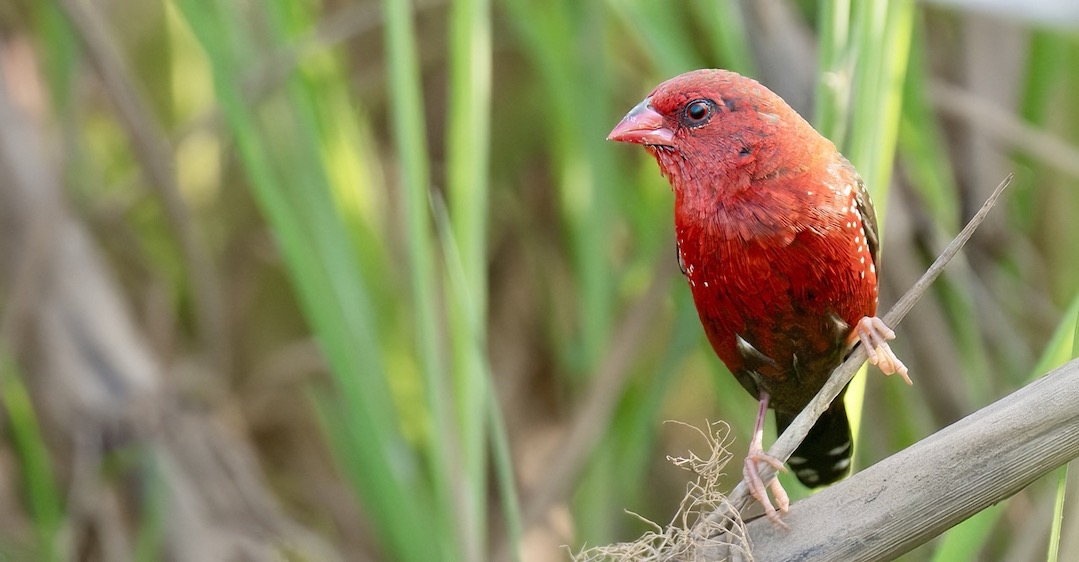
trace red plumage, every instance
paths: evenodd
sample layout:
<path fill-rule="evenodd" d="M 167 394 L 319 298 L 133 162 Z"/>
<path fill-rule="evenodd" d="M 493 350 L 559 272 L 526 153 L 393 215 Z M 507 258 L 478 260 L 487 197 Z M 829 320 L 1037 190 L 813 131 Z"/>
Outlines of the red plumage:
<path fill-rule="evenodd" d="M 716 353 L 761 406 L 745 472 L 755 496 L 773 519 L 778 520 L 757 474 L 757 460 L 782 465 L 762 452 L 760 427 L 767 407 L 774 408 L 781 431 L 800 412 L 859 338 L 868 345 L 872 361 L 888 373 L 906 370 L 883 341 L 893 334 L 876 318 L 879 251 L 876 220 L 868 192 L 853 166 L 782 99 L 755 81 L 724 70 L 697 70 L 663 82 L 612 131 L 609 139 L 644 144 L 674 188 L 678 261 L 688 281 L 703 327 Z M 851 452 L 849 428 L 840 395 L 789 461 L 801 481 L 810 486 L 829 484 L 847 473 Z M 769 483 L 780 509 L 786 509 L 786 496 L 776 479 Z"/>

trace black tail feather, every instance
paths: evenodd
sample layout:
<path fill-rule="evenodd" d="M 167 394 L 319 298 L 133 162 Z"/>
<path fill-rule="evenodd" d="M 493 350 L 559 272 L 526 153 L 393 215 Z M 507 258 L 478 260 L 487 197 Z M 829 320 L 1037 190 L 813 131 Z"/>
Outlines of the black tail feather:
<path fill-rule="evenodd" d="M 835 400 L 817 421 L 803 442 L 788 460 L 788 464 L 800 482 L 810 488 L 828 485 L 841 479 L 848 474 L 853 450 L 851 431 L 841 396 Z M 795 416 L 775 411 L 778 432 L 782 433 L 790 424 Z"/>

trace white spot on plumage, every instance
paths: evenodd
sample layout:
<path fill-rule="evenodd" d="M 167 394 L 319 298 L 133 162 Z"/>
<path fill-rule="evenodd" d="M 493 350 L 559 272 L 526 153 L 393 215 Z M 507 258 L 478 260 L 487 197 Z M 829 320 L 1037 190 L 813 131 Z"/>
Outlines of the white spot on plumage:
<path fill-rule="evenodd" d="M 841 470 L 845 470 L 850 464 L 850 458 L 845 458 L 836 462 L 833 468 L 838 471 Z"/>
<path fill-rule="evenodd" d="M 709 287 L 709 284 L 706 280 L 703 284 L 705 288 Z"/>

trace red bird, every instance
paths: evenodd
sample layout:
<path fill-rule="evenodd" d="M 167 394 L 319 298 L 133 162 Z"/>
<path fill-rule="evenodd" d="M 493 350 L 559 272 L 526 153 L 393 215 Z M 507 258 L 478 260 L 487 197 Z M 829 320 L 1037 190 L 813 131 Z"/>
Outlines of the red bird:
<path fill-rule="evenodd" d="M 664 82 L 624 117 L 607 138 L 611 140 L 641 144 L 653 155 L 673 187 L 678 264 L 687 279 L 701 321 L 713 349 L 745 389 L 759 400 L 758 416 L 743 471 L 751 491 L 772 521 L 780 521 L 759 475 L 758 461 L 783 469 L 780 461 L 764 453 L 762 442 L 764 416 L 772 407 L 781 433 L 817 392 L 859 339 L 867 349 L 870 361 L 887 374 L 898 373 L 910 384 L 906 369 L 885 342 L 895 335 L 876 315 L 878 295 L 879 242 L 876 218 L 868 192 L 855 169 L 834 146 L 778 96 L 754 80 L 729 71 L 709 69 L 690 72 Z M 832 483 L 848 473 L 852 451 L 851 435 L 841 393 L 787 462 L 800 481 L 811 488 Z M 788 510 L 789 500 L 777 478 L 767 483 L 781 512 Z"/>

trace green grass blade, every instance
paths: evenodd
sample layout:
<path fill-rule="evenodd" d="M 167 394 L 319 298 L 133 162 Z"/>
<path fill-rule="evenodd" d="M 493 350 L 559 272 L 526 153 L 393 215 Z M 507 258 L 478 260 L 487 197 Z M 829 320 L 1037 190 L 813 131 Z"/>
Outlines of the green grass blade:
<path fill-rule="evenodd" d="M 875 153 L 871 143 L 878 137 L 879 125 L 876 118 L 880 109 L 881 83 L 885 32 L 888 0 L 868 0 L 855 3 L 852 13 L 853 25 L 850 43 L 846 49 L 854 55 L 855 75 L 852 83 L 854 87 L 850 137 L 843 152 L 861 173 L 869 188 L 874 190 L 878 188 L 870 171 L 874 171 L 872 157 Z"/>
<path fill-rule="evenodd" d="M 512 550 L 508 555 L 510 562 L 516 562 L 521 559 L 520 550 L 524 533 L 522 519 L 522 512 L 512 459 L 512 453 L 502 411 L 499 405 L 492 387 L 488 391 L 492 398 L 488 402 L 488 426 L 490 434 L 492 461 L 497 482 L 503 517 L 506 527 L 507 543 Z"/>
<path fill-rule="evenodd" d="M 162 546 L 166 539 L 168 528 L 167 508 L 169 491 L 166 483 L 162 477 L 159 461 L 148 449 L 141 449 L 137 461 L 142 465 L 140 471 L 147 476 L 142 484 L 144 492 L 141 508 L 141 516 L 133 547 L 135 560 L 139 562 L 153 562 L 162 559 Z"/>
<path fill-rule="evenodd" d="M 918 192 L 942 232 L 947 233 L 959 232 L 960 226 L 960 211 L 953 171 L 945 143 L 928 98 L 928 68 L 926 64 L 923 41 L 924 29 L 919 24 L 914 31 L 919 40 L 913 42 L 910 62 L 906 79 L 902 110 L 898 133 L 899 152 L 903 155 L 902 164 L 908 176 L 911 187 Z"/>
<path fill-rule="evenodd" d="M 1079 355 L 1079 348 L 1074 347 L 1079 329 L 1079 293 L 1077 293 L 1063 315 L 1061 321 L 1055 330 L 1035 367 L 1031 370 L 1028 380 L 1033 380 L 1056 368 Z"/>
<path fill-rule="evenodd" d="M 483 320 L 487 315 L 487 254 L 486 247 L 489 180 L 488 176 L 491 82 L 492 78 L 490 0 L 455 0 L 450 7 L 450 73 L 446 147 L 447 186 L 453 229 L 441 233 L 446 246 L 452 246 L 457 260 L 450 260 L 449 335 L 454 364 L 453 375 L 463 482 L 467 488 L 462 505 L 466 558 L 483 559 L 481 552 L 487 543 L 486 486 L 487 458 L 485 422 L 489 419 L 490 403 L 497 398 L 490 393 L 489 368 L 486 364 L 486 328 Z M 453 282 L 455 265 L 460 271 L 458 282 Z"/>
<path fill-rule="evenodd" d="M 846 136 L 851 90 L 853 53 L 850 47 L 850 0 L 836 0 L 820 2 L 820 50 L 819 57 L 820 71 L 816 89 L 813 123 L 816 129 L 838 146 L 843 146 Z"/>
<path fill-rule="evenodd" d="M 193 0 L 182 0 L 177 5 L 207 55 L 213 72 L 217 98 L 256 197 L 273 230 L 306 315 L 333 372 L 341 414 L 334 422 L 341 424 L 338 457 L 368 510 L 386 549 L 400 560 L 434 560 L 445 545 L 438 541 L 415 541 L 415 528 L 435 529 L 426 483 L 420 476 L 413 453 L 400 434 L 400 420 L 395 412 L 365 282 L 349 232 L 338 213 L 316 149 L 319 144 L 302 86 L 292 81 L 285 94 L 254 107 L 245 99 L 236 78 L 250 65 L 248 57 L 258 49 L 244 42 L 242 19 L 225 4 Z"/>
<path fill-rule="evenodd" d="M 455 335 L 455 345 L 468 348 L 459 351 L 469 355 L 468 367 L 477 370 L 464 376 L 474 377 L 477 388 L 468 388 L 475 393 L 468 402 L 483 417 L 477 422 L 482 430 L 487 427 L 494 451 L 495 478 L 499 484 L 504 518 L 506 522 L 507 542 L 513 549 L 514 559 L 521 536 L 521 517 L 509 445 L 493 382 L 493 377 L 485 352 L 485 333 L 480 315 L 469 287 L 460 252 L 452 235 L 453 227 L 444 207 L 436 200 L 435 211 L 446 264 L 448 284 L 448 299 L 455 303 L 459 331 Z M 486 491 L 485 466 L 475 467 L 477 474 L 473 475 L 479 488 Z M 476 496 L 475 501 L 486 503 L 486 495 Z M 479 435 L 478 447 L 483 447 L 485 435 Z M 473 552 L 474 557 L 482 556 L 477 552 Z M 473 509 L 482 509 L 482 503 Z M 477 534 L 486 530 L 477 528 Z"/>
<path fill-rule="evenodd" d="M 703 61 L 690 41 L 691 37 L 683 31 L 685 23 L 677 18 L 679 14 L 664 3 L 638 0 L 609 0 L 610 7 L 627 20 L 635 31 L 640 34 L 649 54 L 665 74 L 674 75 L 705 66 Z"/>
<path fill-rule="evenodd" d="M 741 3 L 736 0 L 695 0 L 690 3 L 689 7 L 698 17 L 705 29 L 705 38 L 710 41 L 713 55 L 718 66 L 749 76 L 756 75 L 755 65 L 746 33 L 746 24 Z"/>
<path fill-rule="evenodd" d="M 608 68 L 602 56 L 603 26 L 599 3 L 537 3 L 524 0 L 507 0 L 504 4 L 529 56 L 537 67 L 546 106 L 537 110 L 545 114 L 546 148 L 552 157 L 559 193 L 561 218 L 567 233 L 576 289 L 573 329 L 553 330 L 553 336 L 560 340 L 557 349 L 568 373 L 579 377 L 589 373 L 608 343 L 614 316 L 613 272 L 609 262 L 615 193 L 624 185 L 622 171 L 614 165 L 613 152 L 604 138 L 617 119 L 615 106 L 609 102 Z"/>
<path fill-rule="evenodd" d="M 43 561 L 61 560 L 66 557 L 60 551 L 58 538 L 63 518 L 63 501 L 61 492 L 57 486 L 50 457 L 29 395 L 10 356 L 6 352 L 0 351 L 0 401 L 7 419 L 20 466 L 22 487 L 37 537 L 37 554 Z"/>
<path fill-rule="evenodd" d="M 874 196 L 879 219 L 883 218 L 883 205 L 887 198 L 898 131 L 904 81 L 906 75 L 913 27 L 914 4 L 911 0 L 872 0 L 855 4 L 854 16 L 856 21 L 855 46 L 858 52 L 855 99 L 850 144 L 846 154 L 862 175 Z"/>
<path fill-rule="evenodd" d="M 458 472 L 447 450 L 448 444 L 458 440 L 452 436 L 450 418 L 452 398 L 446 386 L 446 374 L 439 352 L 442 336 L 436 302 L 436 273 L 430 220 L 429 173 L 424 112 L 415 34 L 413 27 L 411 2 L 403 0 L 384 0 L 383 5 L 385 17 L 385 40 L 388 68 L 391 129 L 397 153 L 405 213 L 409 270 L 417 350 L 423 381 L 427 420 L 426 454 L 434 490 L 435 510 L 439 515 L 437 533 L 444 553 L 456 553 L 453 558 L 463 555 L 461 543 L 470 540 L 458 529 L 453 529 L 456 509 L 450 475 Z M 470 495 L 467 491 L 456 490 L 459 494 Z"/>
<path fill-rule="evenodd" d="M 1052 103 L 1052 97 L 1065 79 L 1069 66 L 1068 53 L 1073 39 L 1067 34 L 1055 30 L 1041 29 L 1032 31 L 1026 63 L 1026 75 L 1023 81 L 1019 104 L 1019 113 L 1022 118 L 1035 125 L 1045 126 L 1052 110 L 1058 106 Z M 1023 231 L 1031 230 L 1040 218 L 1038 204 L 1040 200 L 1041 186 L 1036 182 L 1043 181 L 1046 177 L 1038 172 L 1041 167 L 1028 155 L 1018 154 L 1014 156 L 1017 169 L 1029 172 L 1017 174 L 1012 196 L 1011 214 Z"/>
<path fill-rule="evenodd" d="M 49 84 L 48 93 L 51 97 L 51 105 L 61 113 L 64 118 L 70 117 L 69 113 L 72 107 L 72 94 L 76 90 L 73 85 L 80 54 L 77 36 L 56 1 L 33 3 L 36 31 L 44 52 L 43 69 Z"/>
<path fill-rule="evenodd" d="M 1051 530 L 1047 558 L 1048 562 L 1057 562 L 1061 543 L 1064 514 L 1064 505 L 1067 487 L 1067 479 L 1070 463 L 1061 467 L 1058 472 L 1057 490 L 1055 496 Z M 1072 344 L 1072 356 L 1079 355 L 1079 309 L 1077 309 Z"/>
<path fill-rule="evenodd" d="M 1063 513 L 1069 464 L 1064 464 L 1057 472 L 1058 476 L 1051 530 L 1049 538 L 1047 562 L 1058 562 L 1063 523 Z"/>
<path fill-rule="evenodd" d="M 969 518 L 947 532 L 940 542 L 933 556 L 933 562 L 957 562 L 965 560 L 975 561 L 981 559 L 979 553 L 982 547 L 991 535 L 999 517 L 1004 511 L 1003 504 L 997 504 L 986 509 Z"/>

